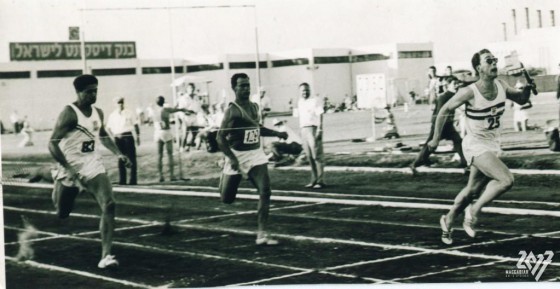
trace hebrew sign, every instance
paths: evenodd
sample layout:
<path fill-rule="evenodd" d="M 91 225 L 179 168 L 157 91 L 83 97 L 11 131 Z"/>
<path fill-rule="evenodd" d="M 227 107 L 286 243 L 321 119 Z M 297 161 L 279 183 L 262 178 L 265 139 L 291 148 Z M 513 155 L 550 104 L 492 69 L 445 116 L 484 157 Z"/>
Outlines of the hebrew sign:
<path fill-rule="evenodd" d="M 30 43 L 10 43 L 10 61 L 64 60 L 77 60 L 81 59 L 81 43 L 77 42 L 34 42 Z M 85 51 L 86 59 L 109 59 L 136 58 L 136 53 L 135 42 L 85 42 Z"/>

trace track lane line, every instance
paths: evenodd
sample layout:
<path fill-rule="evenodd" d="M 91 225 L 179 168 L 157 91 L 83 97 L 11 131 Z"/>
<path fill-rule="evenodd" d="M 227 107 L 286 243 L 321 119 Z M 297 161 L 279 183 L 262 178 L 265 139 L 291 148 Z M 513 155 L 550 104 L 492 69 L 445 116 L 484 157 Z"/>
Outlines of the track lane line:
<path fill-rule="evenodd" d="M 50 271 L 54 271 L 72 274 L 77 275 L 84 277 L 110 282 L 132 287 L 139 288 L 144 288 L 155 289 L 156 287 L 141 283 L 133 282 L 125 280 L 108 277 L 83 271 L 71 269 L 59 266 L 41 263 L 32 260 L 28 260 L 21 262 L 12 257 L 6 256 L 5 257 L 6 260 L 11 261 L 15 263 L 24 264 L 34 268 L 45 269 Z"/>
<path fill-rule="evenodd" d="M 345 205 L 366 206 L 376 206 L 396 208 L 426 209 L 449 210 L 451 205 L 428 203 L 414 203 L 387 201 L 357 200 L 345 199 L 337 199 L 305 197 L 282 196 L 274 195 L 270 198 L 274 201 L 300 202 L 309 203 L 319 203 Z M 190 196 L 193 197 L 219 197 L 219 193 L 215 192 L 183 191 L 173 191 L 157 189 L 127 188 L 114 188 L 113 191 L 143 194 L 160 195 Z M 482 212 L 506 215 L 521 215 L 544 216 L 560 217 L 560 210 L 548 210 L 526 209 L 498 207 L 483 207 Z M 258 200 L 260 196 L 256 195 L 240 194 L 236 198 L 245 199 Z M 33 186 L 23 186 L 26 187 L 31 187 L 52 188 L 52 185 L 46 184 L 33 184 Z"/>
<path fill-rule="evenodd" d="M 507 257 L 490 255 L 467 253 L 459 251 L 456 249 L 451 250 L 447 249 L 432 249 L 413 246 L 387 244 L 371 242 L 340 239 L 319 237 L 311 237 L 298 235 L 278 234 L 271 234 L 272 236 L 296 241 L 307 241 L 323 243 L 354 245 L 369 247 L 375 247 L 385 249 L 392 249 L 443 254 L 466 257 L 471 257 L 484 259 L 512 261 L 518 262 L 518 258 L 511 258 Z M 247 235 L 256 235 L 256 232 L 247 230 L 234 229 L 219 227 L 213 227 L 200 225 L 186 224 L 173 224 L 179 227 L 219 232 L 226 232 Z M 24 209 L 9 207 L 5 207 L 5 209 L 48 214 L 54 214 L 52 212 L 28 209 Z M 134 219 L 120 218 L 118 220 L 133 222 L 138 222 L 144 224 L 153 224 L 159 222 L 154 222 Z M 526 235 L 504 239 L 506 241 L 530 237 L 527 235 Z M 545 236 L 559 233 L 557 232 L 548 232 L 550 233 L 535 234 L 532 236 Z M 98 216 L 91 215 L 79 214 L 84 217 L 96 217 Z M 560 263 L 551 263 L 552 266 L 560 265 Z"/>

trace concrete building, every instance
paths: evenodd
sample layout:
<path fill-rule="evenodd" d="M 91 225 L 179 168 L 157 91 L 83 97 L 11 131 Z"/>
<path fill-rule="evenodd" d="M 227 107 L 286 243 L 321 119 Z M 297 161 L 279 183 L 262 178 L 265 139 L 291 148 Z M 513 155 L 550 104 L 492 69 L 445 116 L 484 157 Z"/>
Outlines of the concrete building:
<path fill-rule="evenodd" d="M 325 49 L 310 49 L 264 53 L 259 55 L 259 70 L 257 70 L 255 54 L 231 54 L 216 56 L 174 60 L 175 77 L 190 75 L 201 76 L 209 80 L 195 85 L 200 93 L 206 95 L 211 104 L 234 99 L 229 79 L 234 73 L 243 72 L 250 75 L 253 93 L 257 93 L 259 83 L 266 88 L 273 111 L 288 111 L 289 99 L 296 100 L 298 96 L 298 85 L 302 82 L 310 83 L 313 93 L 321 97 L 328 97 L 332 103 L 341 103 L 346 95 L 356 95 L 356 76 L 362 74 L 385 73 L 387 81 L 387 96 L 390 101 L 404 101 L 411 90 L 420 93 L 427 84 L 426 69 L 434 63 L 431 43 L 395 43 L 389 44 L 355 48 Z M 9 124 L 9 114 L 16 109 L 21 116 L 27 115 L 33 127 L 40 129 L 51 128 L 63 106 L 75 100 L 75 93 L 72 86 L 72 79 L 83 72 L 83 63 L 79 60 L 14 61 L 0 64 L 0 119 L 5 124 Z M 163 95 L 172 104 L 173 95 L 171 85 L 171 60 L 145 60 L 128 58 L 124 59 L 93 59 L 87 61 L 87 71 L 98 76 L 100 81 L 97 106 L 109 112 L 114 109 L 113 98 L 124 97 L 130 109 L 144 109 L 153 103 L 156 96 Z"/>

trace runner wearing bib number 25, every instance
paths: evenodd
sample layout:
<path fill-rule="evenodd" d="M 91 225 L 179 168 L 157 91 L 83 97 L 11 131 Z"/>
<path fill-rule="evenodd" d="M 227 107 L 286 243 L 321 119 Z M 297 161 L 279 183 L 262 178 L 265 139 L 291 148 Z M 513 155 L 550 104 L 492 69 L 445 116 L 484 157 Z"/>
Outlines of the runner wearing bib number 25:
<path fill-rule="evenodd" d="M 49 150 L 54 159 L 58 162 L 58 170 L 53 174 L 55 182 L 52 197 L 59 218 L 67 218 L 72 211 L 75 199 L 81 191 L 87 191 L 93 195 L 101 209 L 100 228 L 102 248 L 101 259 L 98 264 L 99 269 L 118 265 L 118 261 L 111 254 L 113 231 L 114 233 L 115 203 L 112 191 L 111 183 L 107 175 L 98 150 L 98 143 L 102 144 L 115 154 L 130 168 L 131 163 L 129 159 L 121 153 L 105 129 L 103 122 L 103 114 L 102 110 L 92 105 L 97 101 L 97 95 L 98 79 L 92 75 L 80 75 L 73 82 L 77 96 L 77 100 L 63 109 L 58 118 L 49 143 Z"/>
<path fill-rule="evenodd" d="M 462 146 L 465 157 L 471 166 L 471 170 L 467 185 L 456 197 L 453 205 L 447 215 L 441 216 L 440 221 L 442 232 L 442 241 L 446 244 L 452 244 L 452 227 L 454 219 L 465 210 L 463 226 L 466 233 L 471 237 L 476 236 L 475 226 L 482 207 L 513 187 L 513 175 L 503 162 L 499 159 L 500 147 L 500 135 L 502 127 L 501 117 L 505 109 L 505 100 L 509 99 L 521 105 L 525 104 L 529 99 L 533 85 L 528 85 L 521 89 L 512 88 L 506 82 L 497 79 L 498 72 L 497 65 L 498 60 L 488 49 L 483 49 L 473 55 L 471 63 L 479 79 L 467 87 L 460 89 L 441 109 L 437 117 L 433 138 L 428 144 L 430 149 L 435 150 L 439 143 L 442 129 L 448 114 L 452 112 L 461 105 L 466 104 L 466 136 L 463 140 Z M 474 201 L 477 195 L 478 199 Z"/>
<path fill-rule="evenodd" d="M 258 211 L 257 218 L 258 228 L 256 245 L 275 245 L 279 243 L 268 234 L 267 227 L 271 195 L 270 182 L 267 164 L 268 160 L 262 148 L 260 141 L 261 136 L 265 137 L 269 136 L 287 139 L 287 133 L 276 131 L 260 126 L 258 105 L 249 100 L 250 92 L 250 86 L 249 77 L 243 73 L 239 73 L 232 76 L 231 85 L 236 95 L 235 101 L 230 103 L 225 113 L 222 124 L 217 136 L 218 145 L 226 157 L 219 186 L 221 200 L 228 205 L 235 201 L 238 188 L 243 175 L 247 176 L 256 188 L 259 194 Z"/>

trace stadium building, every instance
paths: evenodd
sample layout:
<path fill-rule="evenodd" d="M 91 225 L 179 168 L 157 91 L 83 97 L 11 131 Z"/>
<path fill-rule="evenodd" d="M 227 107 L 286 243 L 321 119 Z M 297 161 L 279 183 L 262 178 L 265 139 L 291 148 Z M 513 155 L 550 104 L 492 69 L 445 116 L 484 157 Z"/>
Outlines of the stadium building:
<path fill-rule="evenodd" d="M 361 74 L 382 73 L 386 78 L 387 99 L 391 102 L 403 101 L 411 89 L 419 93 L 427 83 L 426 74 L 427 67 L 434 64 L 432 43 L 395 43 L 347 49 L 309 49 L 264 53 L 259 54 L 259 66 L 257 70 L 255 54 L 229 54 L 217 56 L 173 60 L 175 78 L 186 75 L 199 77 L 200 83 L 196 84 L 199 93 L 206 96 L 210 104 L 233 99 L 229 81 L 232 74 L 242 72 L 247 73 L 252 79 L 252 92 L 257 93 L 258 83 L 266 89 L 273 111 L 289 111 L 289 99 L 296 100 L 298 96 L 298 85 L 302 82 L 310 83 L 316 96 L 327 97 L 331 103 L 341 103 L 346 95 L 351 96 L 356 94 L 356 76 Z M 9 115 L 16 109 L 21 117 L 27 115 L 32 126 L 38 129 L 51 128 L 63 106 L 76 99 L 71 80 L 84 71 L 84 64 L 79 58 L 79 42 L 55 43 L 10 43 L 11 62 L 0 64 L 0 96 L 3 104 L 0 111 L 4 125 L 9 124 Z M 135 42 L 95 42 L 86 44 L 87 72 L 98 76 L 100 80 L 98 106 L 109 111 L 114 107 L 112 100 L 117 97 L 124 97 L 130 109 L 143 110 L 153 103 L 156 96 L 164 95 L 171 104 L 173 97 L 171 86 L 172 78 L 170 60 L 143 60 L 136 57 Z"/>

